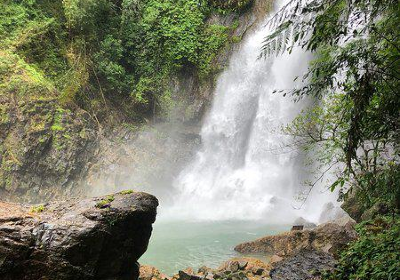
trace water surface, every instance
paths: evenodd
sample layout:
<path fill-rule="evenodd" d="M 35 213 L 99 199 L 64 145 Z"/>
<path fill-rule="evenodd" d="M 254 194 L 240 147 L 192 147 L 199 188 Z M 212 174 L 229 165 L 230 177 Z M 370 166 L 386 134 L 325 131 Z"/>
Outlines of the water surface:
<path fill-rule="evenodd" d="M 171 275 L 176 273 L 180 270 L 189 267 L 198 268 L 204 265 L 215 268 L 225 261 L 233 257 L 241 255 L 232 249 L 239 243 L 256 239 L 265 236 L 279 233 L 288 230 L 291 226 L 283 225 L 270 225 L 252 221 L 229 221 L 207 222 L 190 222 L 186 221 L 172 222 L 157 221 L 154 225 L 154 228 L 147 252 L 143 255 L 139 261 L 142 264 L 148 264 L 156 267 L 164 273 Z"/>

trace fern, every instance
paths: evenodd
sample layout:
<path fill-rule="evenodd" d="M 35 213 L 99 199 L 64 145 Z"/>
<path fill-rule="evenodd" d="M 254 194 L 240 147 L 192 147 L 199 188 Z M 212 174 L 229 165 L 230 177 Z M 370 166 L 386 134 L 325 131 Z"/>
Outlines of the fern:
<path fill-rule="evenodd" d="M 385 13 L 387 7 L 395 5 L 396 0 L 371 1 L 367 0 L 363 1 L 351 0 L 292 0 L 284 6 L 273 16 L 268 20 L 267 25 L 270 30 L 270 34 L 265 37 L 262 48 L 263 56 L 267 57 L 279 53 L 283 49 L 289 50 L 297 46 L 313 51 L 317 49 L 319 45 L 327 43 L 331 45 L 334 45 L 343 40 L 348 41 L 353 37 L 353 30 L 359 30 L 363 33 L 369 33 L 380 16 Z M 280 44 L 275 43 L 275 39 L 279 40 Z M 284 41 L 284 46 L 280 43 Z"/>

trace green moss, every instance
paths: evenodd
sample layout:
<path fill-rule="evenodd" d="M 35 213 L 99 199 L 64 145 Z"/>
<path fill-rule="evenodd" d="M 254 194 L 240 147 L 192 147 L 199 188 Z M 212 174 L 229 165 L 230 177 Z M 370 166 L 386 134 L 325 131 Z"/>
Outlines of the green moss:
<path fill-rule="evenodd" d="M 73 137 L 69 134 L 63 134 L 63 137 L 68 140 L 71 140 L 72 138 Z"/>
<path fill-rule="evenodd" d="M 110 195 L 100 201 L 96 203 L 95 207 L 98 208 L 105 208 L 109 207 L 109 204 L 116 199 L 114 197 L 113 195 Z"/>
<path fill-rule="evenodd" d="M 0 104 L 0 124 L 6 124 L 10 121 L 9 112 L 9 106 L 6 104 Z"/>
<path fill-rule="evenodd" d="M 60 131 L 64 131 L 65 129 L 62 124 L 62 121 L 65 110 L 61 108 L 57 108 L 55 113 L 54 118 L 53 125 L 51 126 L 51 130 L 55 132 Z"/>
<path fill-rule="evenodd" d="M 240 23 L 239 19 L 235 19 L 231 26 L 231 30 L 233 31 L 238 28 Z"/>
<path fill-rule="evenodd" d="M 134 191 L 132 190 L 123 190 L 125 191 L 121 191 L 120 194 L 125 195 L 134 193 Z"/>
<path fill-rule="evenodd" d="M 5 189 L 9 189 L 11 187 L 12 183 L 12 179 L 10 177 L 6 177 L 5 184 L 4 185 Z"/>
<path fill-rule="evenodd" d="M 54 131 L 62 131 L 65 129 L 60 125 L 55 124 L 51 126 L 51 130 Z"/>
<path fill-rule="evenodd" d="M 31 132 L 35 132 L 42 131 L 45 129 L 45 123 L 41 122 L 33 122 L 31 125 Z"/>
<path fill-rule="evenodd" d="M 45 206 L 43 205 L 39 205 L 35 206 L 32 206 L 30 210 L 30 212 L 35 213 L 40 213 L 44 211 L 45 211 Z"/>
<path fill-rule="evenodd" d="M 40 144 L 41 142 L 42 144 L 46 142 L 49 138 L 48 136 L 42 136 L 44 135 L 40 136 L 38 140 Z"/>

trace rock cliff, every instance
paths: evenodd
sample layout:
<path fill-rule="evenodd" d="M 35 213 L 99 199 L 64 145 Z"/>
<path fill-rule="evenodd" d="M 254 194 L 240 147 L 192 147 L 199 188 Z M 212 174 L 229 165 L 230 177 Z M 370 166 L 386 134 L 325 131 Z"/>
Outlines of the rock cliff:
<path fill-rule="evenodd" d="M 71 110 L 61 108 L 55 99 L 37 99 L 17 98 L 0 96 L 0 106 L 7 118 L 0 122 L 0 196 L 3 200 L 8 198 L 22 202 L 35 203 L 62 195 L 69 195 L 75 191 L 74 187 L 78 185 L 80 180 L 85 174 L 94 155 L 97 145 L 97 133 L 93 122 L 88 115 L 81 110 Z"/>
<path fill-rule="evenodd" d="M 137 279 L 139 271 L 137 260 L 146 250 L 152 230 L 152 224 L 155 220 L 158 202 L 155 197 L 145 193 L 127 191 L 103 197 L 82 200 L 72 199 L 62 202 L 56 202 L 31 207 L 22 205 L 0 202 L 0 279 L 6 280 L 71 279 Z"/>

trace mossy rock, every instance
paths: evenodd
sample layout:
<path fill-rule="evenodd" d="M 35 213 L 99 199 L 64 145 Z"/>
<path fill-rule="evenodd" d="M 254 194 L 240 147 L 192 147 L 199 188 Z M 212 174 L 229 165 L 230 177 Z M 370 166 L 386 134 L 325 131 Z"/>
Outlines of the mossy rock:
<path fill-rule="evenodd" d="M 341 208 L 347 212 L 351 218 L 358 222 L 361 221 L 361 217 L 362 215 L 365 210 L 363 205 L 361 201 L 358 199 L 356 190 L 349 190 L 342 205 L 341 204 Z"/>
<path fill-rule="evenodd" d="M 10 95 L 10 93 L 16 94 L 18 98 L 31 100 L 36 98 L 43 99 L 53 98 L 56 96 L 56 92 L 55 88 L 50 81 L 49 81 L 38 71 L 30 65 L 25 62 L 21 57 L 9 51 L 0 51 L 0 95 Z"/>

